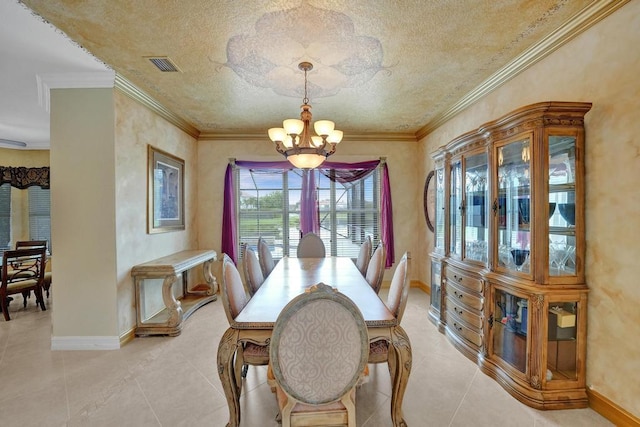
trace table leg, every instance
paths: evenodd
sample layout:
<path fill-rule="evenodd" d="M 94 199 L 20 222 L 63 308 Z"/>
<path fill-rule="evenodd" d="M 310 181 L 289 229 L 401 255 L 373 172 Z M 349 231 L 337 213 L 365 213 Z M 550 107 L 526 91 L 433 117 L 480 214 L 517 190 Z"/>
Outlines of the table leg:
<path fill-rule="evenodd" d="M 240 389 L 236 381 L 236 377 L 234 367 L 234 357 L 238 348 L 239 329 L 228 328 L 222 337 L 219 344 L 217 356 L 218 373 L 224 390 L 228 405 L 230 414 L 230 418 L 227 427 L 238 427 L 240 423 L 240 406 L 239 402 L 240 394 Z"/>
<path fill-rule="evenodd" d="M 391 338 L 391 345 L 389 348 L 388 362 L 392 385 L 391 416 L 394 427 L 406 427 L 407 425 L 403 418 L 402 411 L 402 404 L 404 395 L 411 369 L 412 363 L 412 352 L 409 338 L 401 326 L 398 325 L 391 328 L 390 334 Z"/>

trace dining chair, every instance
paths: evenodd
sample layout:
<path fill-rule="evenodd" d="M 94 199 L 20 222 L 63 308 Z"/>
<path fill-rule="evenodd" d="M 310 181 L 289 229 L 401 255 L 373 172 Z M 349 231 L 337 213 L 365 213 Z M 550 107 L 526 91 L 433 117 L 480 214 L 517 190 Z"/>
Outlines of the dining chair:
<path fill-rule="evenodd" d="M 267 243 L 262 237 L 259 237 L 258 242 L 258 248 L 259 260 L 263 275 L 264 279 L 270 274 L 273 269 L 275 265 L 271 252 Z"/>
<path fill-rule="evenodd" d="M 27 303 L 26 297 L 32 290 L 36 296 L 36 303 L 44 311 L 46 310 L 42 290 L 42 283 L 44 279 L 44 268 L 46 260 L 46 248 L 34 248 L 4 251 L 2 262 L 2 267 L 0 287 L 0 305 L 6 322 L 10 320 L 8 301 L 9 295 L 21 293 L 24 299 L 23 304 L 25 308 Z"/>
<path fill-rule="evenodd" d="M 258 258 L 254 250 L 247 244 L 243 242 L 242 247 L 242 252 L 243 270 L 245 281 L 247 285 L 246 288 L 250 296 L 253 296 L 257 291 L 264 281 L 264 277 L 262 271 Z"/>
<path fill-rule="evenodd" d="M 357 260 L 356 261 L 356 266 L 363 276 L 367 275 L 366 274 L 368 265 L 371 257 L 372 241 L 371 236 L 367 235 L 365 239 L 360 248 Z"/>
<path fill-rule="evenodd" d="M 381 240 L 374 251 L 368 264 L 365 276 L 366 280 L 377 294 L 379 293 L 383 279 L 386 259 L 386 250 L 383 242 Z"/>
<path fill-rule="evenodd" d="M 283 427 L 296 426 L 356 426 L 355 390 L 367 364 L 369 340 L 366 324 L 360 311 L 353 301 L 330 286 L 321 283 L 311 287 L 304 293 L 297 296 L 286 305 L 278 317 L 274 326 L 270 348 L 271 369 L 275 382 L 276 393 Z"/>
<path fill-rule="evenodd" d="M 227 254 L 223 254 L 222 269 L 222 280 L 221 293 L 224 310 L 230 325 L 233 324 L 234 320 L 251 298 L 246 291 L 240 275 L 233 261 Z M 247 342 L 238 348 L 235 361 L 235 366 L 236 384 L 240 387 L 242 386 L 241 377 L 246 377 L 248 365 L 257 366 L 263 366 L 269 364 L 269 354 L 268 347 Z"/>
<path fill-rule="evenodd" d="M 410 252 L 406 252 L 396 267 L 391 283 L 386 303 L 387 308 L 389 309 L 396 319 L 398 324 L 400 324 L 405 310 L 408 297 L 409 286 L 410 282 L 409 277 L 410 262 L 411 258 Z M 389 347 L 389 342 L 384 339 L 373 341 L 370 345 L 369 358 L 368 363 L 383 363 L 388 361 Z"/>
<path fill-rule="evenodd" d="M 297 249 L 297 258 L 322 258 L 326 256 L 325 248 L 324 244 L 321 239 L 317 234 L 311 232 L 304 235 L 300 240 Z"/>
<path fill-rule="evenodd" d="M 17 241 L 15 245 L 15 249 L 35 248 L 42 247 L 47 248 L 47 240 L 30 240 L 28 241 Z M 43 289 L 46 293 L 46 297 L 49 298 L 50 294 L 50 288 L 52 281 L 52 273 L 50 270 L 50 263 L 48 259 L 45 268 L 44 278 L 43 285 Z"/>

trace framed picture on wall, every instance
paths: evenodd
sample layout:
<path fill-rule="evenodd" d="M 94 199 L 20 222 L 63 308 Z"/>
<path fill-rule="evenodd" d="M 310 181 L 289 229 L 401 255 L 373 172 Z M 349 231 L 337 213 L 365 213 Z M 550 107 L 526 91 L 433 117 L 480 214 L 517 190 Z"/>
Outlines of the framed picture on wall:
<path fill-rule="evenodd" d="M 184 204 L 184 160 L 149 145 L 148 150 L 148 221 L 147 232 L 151 234 L 185 229 Z"/>

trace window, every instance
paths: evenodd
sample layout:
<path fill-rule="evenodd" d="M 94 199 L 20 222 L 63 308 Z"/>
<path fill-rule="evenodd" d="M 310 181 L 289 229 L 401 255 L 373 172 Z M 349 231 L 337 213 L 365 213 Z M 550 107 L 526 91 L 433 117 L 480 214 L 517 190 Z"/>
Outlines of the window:
<path fill-rule="evenodd" d="M 302 170 L 260 169 L 237 168 L 235 172 L 237 184 L 238 242 L 256 246 L 258 237 L 265 239 L 270 247 L 275 258 L 286 256 L 295 256 L 298 243 L 300 239 L 300 202 L 302 191 Z M 335 179 L 335 170 L 314 170 L 317 193 L 317 204 L 320 227 L 319 234 L 329 255 L 356 258 L 361 245 L 367 235 L 371 235 L 376 243 L 380 237 L 380 167 L 364 177 L 352 182 L 341 183 Z"/>
<path fill-rule="evenodd" d="M 40 186 L 32 186 L 28 188 L 29 208 L 29 235 L 30 240 L 46 240 L 49 253 L 52 252 L 51 244 L 50 223 L 50 189 L 42 189 Z"/>
<path fill-rule="evenodd" d="M 11 235 L 11 186 L 9 183 L 0 185 L 0 257 L 6 250 L 10 249 Z"/>

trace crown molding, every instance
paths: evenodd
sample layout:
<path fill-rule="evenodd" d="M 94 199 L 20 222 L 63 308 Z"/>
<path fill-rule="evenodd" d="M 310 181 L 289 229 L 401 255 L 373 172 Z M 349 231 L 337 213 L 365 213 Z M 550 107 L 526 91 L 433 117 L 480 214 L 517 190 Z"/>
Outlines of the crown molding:
<path fill-rule="evenodd" d="M 550 54 L 583 32 L 625 5 L 631 0 L 596 0 L 568 20 L 565 24 L 517 57 L 491 76 L 480 85 L 464 96 L 451 107 L 438 115 L 423 127 L 416 132 L 416 138 L 420 140 L 471 105 L 497 88 Z"/>
<path fill-rule="evenodd" d="M 393 141 L 402 142 L 417 142 L 415 134 L 409 133 L 370 133 L 366 134 L 349 134 L 344 136 L 342 142 L 369 142 L 376 141 L 389 142 Z M 198 138 L 199 141 L 243 141 L 248 142 L 265 141 L 270 142 L 265 130 L 265 133 L 241 134 L 230 134 L 210 132 L 201 132 Z"/>
<path fill-rule="evenodd" d="M 120 74 L 116 74 L 115 79 L 115 88 L 132 99 L 140 103 L 182 130 L 189 135 L 196 139 L 200 136 L 200 131 L 190 123 L 165 107 L 152 97 L 140 89 Z"/>
<path fill-rule="evenodd" d="M 38 104 L 48 112 L 50 112 L 50 90 L 62 88 L 114 88 L 115 72 L 111 70 L 106 71 L 88 72 L 37 74 L 36 79 L 38 95 Z"/>

